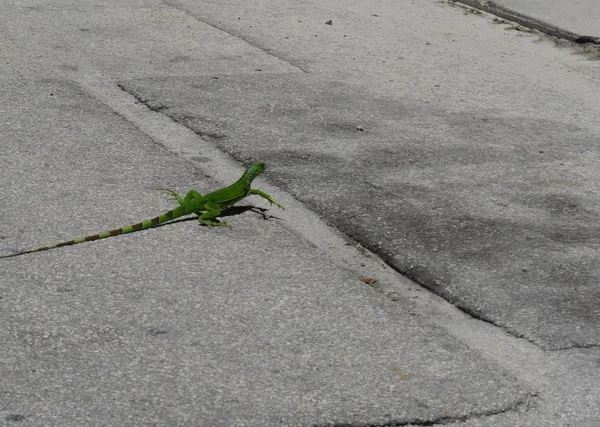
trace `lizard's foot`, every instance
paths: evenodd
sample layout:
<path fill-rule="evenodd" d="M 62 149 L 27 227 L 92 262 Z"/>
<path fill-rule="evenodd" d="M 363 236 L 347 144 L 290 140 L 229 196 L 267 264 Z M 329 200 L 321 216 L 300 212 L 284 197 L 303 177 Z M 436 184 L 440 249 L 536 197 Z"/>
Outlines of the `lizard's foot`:
<path fill-rule="evenodd" d="M 271 206 L 274 205 L 281 209 L 281 210 L 285 210 L 285 208 L 283 206 L 270 196 L 269 195 L 265 195 L 268 197 L 263 197 L 267 200 L 268 200 Z"/>
<path fill-rule="evenodd" d="M 273 199 L 274 200 L 270 200 L 271 204 L 276 206 L 282 210 L 285 210 L 285 208 L 279 203 Z"/>
<path fill-rule="evenodd" d="M 209 227 L 224 226 L 231 227 L 227 222 L 223 221 L 218 222 L 216 221 L 212 221 L 205 219 L 198 218 L 199 222 L 205 226 Z"/>

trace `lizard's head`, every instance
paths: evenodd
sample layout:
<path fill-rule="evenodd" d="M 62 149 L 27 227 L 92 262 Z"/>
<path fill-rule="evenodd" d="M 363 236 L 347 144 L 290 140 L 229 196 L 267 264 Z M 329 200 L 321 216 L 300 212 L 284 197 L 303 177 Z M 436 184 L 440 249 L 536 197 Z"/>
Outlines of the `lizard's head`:
<path fill-rule="evenodd" d="M 249 182 L 250 182 L 257 176 L 266 168 L 266 164 L 263 162 L 254 162 L 247 170 L 244 176 L 248 183 Z"/>

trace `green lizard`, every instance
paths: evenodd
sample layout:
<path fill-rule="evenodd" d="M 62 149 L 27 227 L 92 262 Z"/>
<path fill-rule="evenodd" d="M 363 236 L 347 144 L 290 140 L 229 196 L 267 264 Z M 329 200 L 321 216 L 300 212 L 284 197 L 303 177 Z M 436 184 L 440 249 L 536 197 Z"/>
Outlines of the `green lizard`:
<path fill-rule="evenodd" d="M 249 167 L 238 181 L 224 188 L 209 193 L 203 196 L 194 190 L 190 190 L 184 198 L 172 190 L 163 188 L 159 189 L 169 194 L 179 203 L 178 207 L 159 216 L 139 223 L 108 231 L 50 245 L 6 255 L 0 255 L 0 259 L 67 246 L 151 228 L 180 217 L 192 214 L 199 214 L 198 221 L 205 226 L 224 226 L 229 225 L 223 221 L 217 222 L 212 220 L 221 215 L 222 211 L 228 208 L 249 195 L 257 195 L 269 201 L 271 205 L 275 205 L 281 209 L 285 208 L 268 194 L 260 190 L 251 188 L 251 183 L 267 166 L 262 162 L 255 162 Z"/>

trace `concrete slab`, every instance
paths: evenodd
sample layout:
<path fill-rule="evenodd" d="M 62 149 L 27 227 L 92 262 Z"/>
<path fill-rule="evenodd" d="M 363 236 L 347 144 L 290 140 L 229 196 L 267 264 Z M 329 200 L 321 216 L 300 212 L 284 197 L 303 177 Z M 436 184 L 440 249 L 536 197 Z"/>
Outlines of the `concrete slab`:
<path fill-rule="evenodd" d="M 205 141 L 163 115 L 150 113 L 117 87 L 113 79 L 234 74 L 309 73 L 323 85 L 343 79 L 336 109 L 320 110 L 317 119 L 336 122 L 338 110 L 344 110 L 348 83 L 369 103 L 376 99 L 407 100 L 407 115 L 415 105 L 413 125 L 447 124 L 438 131 L 457 140 L 464 112 L 494 116 L 498 129 L 482 127 L 481 133 L 507 132 L 507 140 L 538 131 L 526 122 L 547 118 L 552 131 L 561 126 L 566 142 L 577 128 L 572 174 L 584 181 L 596 160 L 586 148 L 581 129 L 597 129 L 600 71 L 597 52 L 578 49 L 447 1 L 415 0 L 408 2 L 262 0 L 258 2 L 201 0 L 71 1 L 26 2 L 9 0 L 0 3 L 0 80 L 18 78 L 1 87 L 11 100 L 0 105 L 3 197 L 2 245 L 16 249 L 135 221 L 171 206 L 152 189 L 156 186 L 215 188 L 216 182 L 204 180 L 206 171 L 225 183 L 238 177 L 234 162 L 211 144 L 215 137 L 235 134 L 219 131 L 226 123 L 209 124 L 210 113 L 195 125 L 210 132 Z M 328 228 L 290 197 L 263 183 L 286 201 L 285 221 L 265 221 L 249 212 L 232 219 L 235 235 L 211 234 L 210 254 L 195 235 L 194 221 L 44 255 L 0 272 L 0 425 L 134 425 L 137 417 L 148 424 L 195 425 L 196 397 L 206 397 L 208 420 L 238 422 L 224 405 L 239 408 L 250 402 L 249 416 L 265 407 L 262 397 L 285 409 L 301 401 L 289 418 L 311 424 L 328 403 L 386 396 L 383 383 L 337 392 L 342 384 L 353 386 L 352 368 L 369 371 L 362 359 L 348 368 L 334 365 L 318 372 L 325 350 L 297 344 L 303 336 L 319 344 L 321 328 L 339 333 L 328 349 L 350 348 L 353 361 L 373 354 L 355 347 L 374 316 L 360 304 L 379 305 L 379 297 L 358 301 L 358 334 L 348 339 L 338 322 L 347 317 L 347 307 L 334 306 L 330 318 L 315 311 L 326 302 L 319 280 L 330 280 L 320 269 L 329 270 L 343 300 L 364 266 L 377 263 L 372 275 L 402 316 L 382 318 L 403 328 L 405 314 L 421 319 L 406 330 L 441 343 L 461 341 L 456 357 L 474 352 L 492 361 L 485 375 L 493 383 L 499 375 L 518 378 L 519 385 L 499 388 L 497 406 L 487 405 L 488 393 L 473 407 L 466 401 L 448 411 L 427 400 L 447 399 L 456 369 L 443 382 L 428 354 L 415 354 L 426 363 L 424 385 L 405 384 L 405 370 L 393 372 L 403 382 L 394 404 L 386 397 L 352 420 L 385 419 L 388 403 L 403 412 L 402 403 L 417 406 L 397 419 L 428 411 L 443 421 L 459 423 L 456 414 L 469 410 L 468 422 L 486 426 L 539 425 L 599 425 L 598 348 L 547 351 L 470 317 L 420 287 L 397 279 L 376 256 L 362 257 L 363 247 L 330 242 Z M 294 340 L 277 330 L 268 336 L 276 351 L 291 342 L 299 356 L 274 357 L 249 336 L 255 329 L 262 333 L 272 322 L 303 324 Z M 381 172 L 372 155 L 364 158 L 379 174 L 365 184 L 395 185 L 407 194 L 405 177 L 389 174 L 395 153 L 383 144 Z M 240 351 L 223 361 L 226 367 L 237 364 L 230 379 L 226 373 L 207 373 L 202 384 L 185 382 L 207 372 L 199 358 L 232 348 Z M 406 155 L 425 167 L 410 170 L 416 185 L 450 185 L 428 179 L 441 165 L 426 164 L 437 152 L 420 149 Z M 257 275 L 213 278 L 213 268 L 222 266 L 222 258 L 238 260 L 240 268 L 258 268 Z M 309 267 L 294 258 L 307 249 L 277 226 L 283 225 L 311 241 Z M 325 154 L 294 149 L 282 164 L 287 169 Z M 255 240 L 292 259 L 282 259 L 265 251 L 255 258 L 247 243 L 255 237 L 255 229 L 268 234 Z M 330 186 L 321 195 L 311 188 L 312 197 L 327 199 L 335 181 L 317 167 L 309 169 Z M 215 326 L 216 322 L 229 330 L 206 338 L 211 329 L 186 334 L 186 325 Z M 281 313 L 264 305 L 276 286 L 290 286 L 290 294 L 276 293 Z M 198 292 L 228 303 L 213 307 L 191 305 Z M 38 97 L 48 87 L 62 92 L 61 101 L 53 104 Z M 313 368 L 324 377 L 315 381 L 317 397 L 305 392 Z M 271 358 L 288 369 L 282 374 L 261 371 Z M 329 145 L 329 136 L 315 141 L 337 156 L 349 150 Z M 327 263 L 347 256 L 340 265 L 357 265 L 350 275 Z M 236 317 L 238 304 L 244 314 L 259 312 L 255 324 Z M 378 368 L 381 358 L 374 364 L 375 378 L 387 380 L 388 366 Z M 80 89 L 66 83 L 34 82 L 47 78 L 79 81 Z M 294 311 L 296 305 L 318 320 L 309 324 Z M 429 107 L 449 118 L 422 120 Z M 347 198 L 342 198 L 335 214 L 345 216 Z M 277 393 L 279 380 L 297 395 Z M 419 140 L 427 131 L 413 130 L 405 137 Z M 525 401 L 522 383 L 538 395 Z M 377 138 L 361 141 L 361 149 L 378 144 Z M 355 166 L 326 159 L 324 166 Z M 103 108 L 84 92 L 91 93 L 111 108 Z M 196 346 L 192 339 L 205 340 L 211 348 Z M 411 186 L 412 206 L 421 193 Z M 403 399 L 408 386 L 418 398 Z M 473 388 L 483 381 L 475 368 Z M 225 387 L 210 381 L 223 374 Z M 250 293 L 250 287 L 268 296 L 262 299 Z M 594 192 L 594 179 L 581 192 Z M 359 214 L 372 221 L 372 208 Z M 398 112 L 392 109 L 386 117 L 394 122 Z M 245 358 L 245 349 L 255 350 L 258 355 Z M 285 248 L 273 247 L 273 240 L 283 241 Z M 3 278 L 13 277 L 6 292 Z M 339 383 L 328 383 L 341 370 Z M 376 344 L 386 332 L 374 333 Z M 255 380 L 262 373 L 270 384 Z M 149 261 L 160 252 L 163 261 Z M 262 426 L 263 417 L 249 421 Z M 231 344 L 243 329 L 243 339 Z M 296 195 L 305 189 L 297 182 Z M 466 175 L 464 162 L 457 171 Z M 269 417 L 276 409 L 262 411 Z"/>
<path fill-rule="evenodd" d="M 525 403 L 530 393 L 515 378 L 436 327 L 428 326 L 411 313 L 411 301 L 393 301 L 329 262 L 320 252 L 274 221 L 248 211 L 231 219 L 234 229 L 205 229 L 193 220 L 82 245 L 2 260 L 0 271 L 0 417 L 3 425 L 38 426 L 120 425 L 182 425 L 241 426 L 420 423 L 509 410 Z M 169 184 L 179 189 L 199 182 L 203 188 L 216 185 L 199 176 L 198 172 L 71 83 L 56 81 L 1 81 L 0 120 L 2 157 L 8 161 L 1 170 L 0 230 L 2 251 L 50 242 L 126 224 L 164 210 L 166 203 L 151 187 Z"/>
<path fill-rule="evenodd" d="M 55 1 L 24 3 L 20 1 L 7 0 L 0 3 L 2 46 L 0 53 L 0 78 L 71 78 L 84 76 L 99 79 L 114 76 L 179 76 L 218 72 L 225 73 L 229 71 L 254 73 L 258 69 L 275 72 L 302 72 L 298 67 L 281 60 L 242 40 L 188 15 L 185 11 L 176 9 L 156 0 L 117 1 L 113 0 Z"/>
<path fill-rule="evenodd" d="M 272 165 L 267 176 L 324 216 L 326 220 L 382 256 L 403 274 L 441 295 L 465 311 L 549 349 L 600 345 L 600 299 L 597 264 L 600 254 L 600 197 L 598 175 L 594 166 L 599 155 L 599 125 L 587 119 L 579 101 L 531 86 L 512 93 L 519 112 L 495 108 L 450 112 L 409 97 L 374 95 L 365 89 L 330 78 L 304 76 L 271 75 L 259 77 L 220 76 L 179 79 L 151 79 L 122 82 L 122 86 L 146 104 L 185 125 L 243 161 L 260 158 Z M 565 119 L 565 108 L 580 117 L 578 121 Z M 498 93 L 510 90 L 498 83 Z"/>

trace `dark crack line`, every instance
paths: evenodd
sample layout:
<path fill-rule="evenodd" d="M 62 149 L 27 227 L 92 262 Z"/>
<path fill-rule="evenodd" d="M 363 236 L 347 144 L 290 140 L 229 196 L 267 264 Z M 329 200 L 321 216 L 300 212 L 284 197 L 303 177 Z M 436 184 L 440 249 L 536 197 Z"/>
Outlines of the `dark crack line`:
<path fill-rule="evenodd" d="M 600 348 L 600 344 L 594 343 L 590 344 L 578 344 L 566 347 L 560 347 L 549 349 L 545 349 L 545 351 L 553 352 L 556 351 L 561 351 L 575 349 L 583 349 L 596 348 Z"/>
<path fill-rule="evenodd" d="M 442 298 L 467 315 L 473 318 L 489 324 L 502 330 L 508 334 L 516 338 L 525 340 L 544 351 L 555 351 L 575 349 L 600 348 L 600 343 L 580 344 L 574 344 L 569 346 L 546 348 L 538 342 L 528 337 L 521 333 L 508 328 L 496 322 L 478 311 L 471 308 L 465 305 L 455 298 L 445 292 L 441 291 L 434 286 L 418 277 L 418 275 L 409 270 L 403 269 L 397 266 L 389 256 L 374 246 L 364 242 L 351 233 L 340 230 L 349 237 L 363 246 L 371 252 L 375 254 L 389 267 L 404 277 L 435 294 Z"/>
<path fill-rule="evenodd" d="M 516 338 L 521 338 L 526 340 L 536 346 L 542 348 L 540 344 L 517 332 L 498 324 L 494 321 L 481 313 L 466 306 L 445 292 L 441 291 L 431 284 L 419 278 L 417 274 L 413 273 L 410 269 L 406 270 L 397 266 L 388 254 L 374 246 L 365 242 L 352 233 L 345 230 L 340 230 L 346 235 L 363 246 L 371 252 L 378 256 L 386 265 L 404 277 L 435 294 L 442 298 L 467 315 L 473 318 L 484 322 L 499 328 L 508 334 Z"/>
<path fill-rule="evenodd" d="M 182 12 L 196 20 L 225 33 L 250 45 L 260 50 L 270 56 L 286 63 L 296 68 L 305 74 L 309 72 L 300 66 L 281 56 L 274 53 L 268 48 L 261 45 L 254 40 L 250 40 L 239 34 L 237 34 L 224 26 L 208 21 L 197 16 L 192 12 L 182 7 L 167 0 L 161 0 L 166 5 Z"/>
<path fill-rule="evenodd" d="M 209 140 L 215 142 L 225 139 L 227 136 L 212 132 L 205 132 L 193 128 L 186 123 L 195 117 L 187 115 L 188 116 L 177 118 L 166 113 L 170 108 L 168 105 L 158 104 L 153 100 L 144 98 L 134 91 L 128 89 L 121 83 L 117 82 L 117 86 L 126 93 L 132 96 L 141 104 L 145 105 L 150 110 L 157 113 L 162 114 L 174 122 L 187 128 L 205 140 Z"/>
<path fill-rule="evenodd" d="M 511 412 L 517 412 L 524 409 L 527 410 L 532 404 L 532 399 L 537 397 L 537 393 L 530 393 L 524 397 L 508 407 L 504 408 L 466 414 L 466 415 L 451 417 L 452 416 L 426 419 L 415 418 L 409 421 L 391 421 L 383 423 L 339 423 L 313 424 L 312 427 L 399 427 L 411 425 L 418 426 L 430 426 L 450 424 L 458 422 L 464 422 L 471 419 L 475 419 L 498 415 Z"/>
<path fill-rule="evenodd" d="M 420 279 L 417 274 L 399 267 L 390 259 L 390 256 L 377 249 L 377 248 L 362 241 L 354 236 L 349 236 L 354 240 L 358 241 L 362 245 L 375 254 L 389 267 L 401 275 L 407 278 L 413 282 L 439 296 L 455 307 L 469 316 L 476 319 L 492 325 L 501 329 L 512 336 L 525 339 L 535 345 L 539 347 L 539 344 L 516 332 L 509 330 L 495 322 L 481 313 L 466 306 L 457 301 L 449 295 L 443 292 L 441 292 L 429 283 Z"/>
<path fill-rule="evenodd" d="M 528 15 L 520 13 L 507 7 L 502 6 L 490 0 L 450 0 L 451 2 L 455 1 L 477 9 L 479 9 L 502 18 L 507 19 L 525 26 L 531 28 L 535 29 L 547 35 L 568 40 L 580 44 L 585 44 L 587 43 L 600 45 L 600 37 L 596 37 L 577 34 L 561 28 L 544 21 Z"/>
<path fill-rule="evenodd" d="M 117 86 L 123 91 L 128 94 L 133 96 L 137 101 L 144 105 L 149 109 L 154 112 L 164 114 L 165 111 L 169 109 L 169 107 L 161 104 L 157 105 L 150 99 L 145 99 L 138 95 L 133 93 L 126 88 L 121 82 L 116 82 Z"/>

